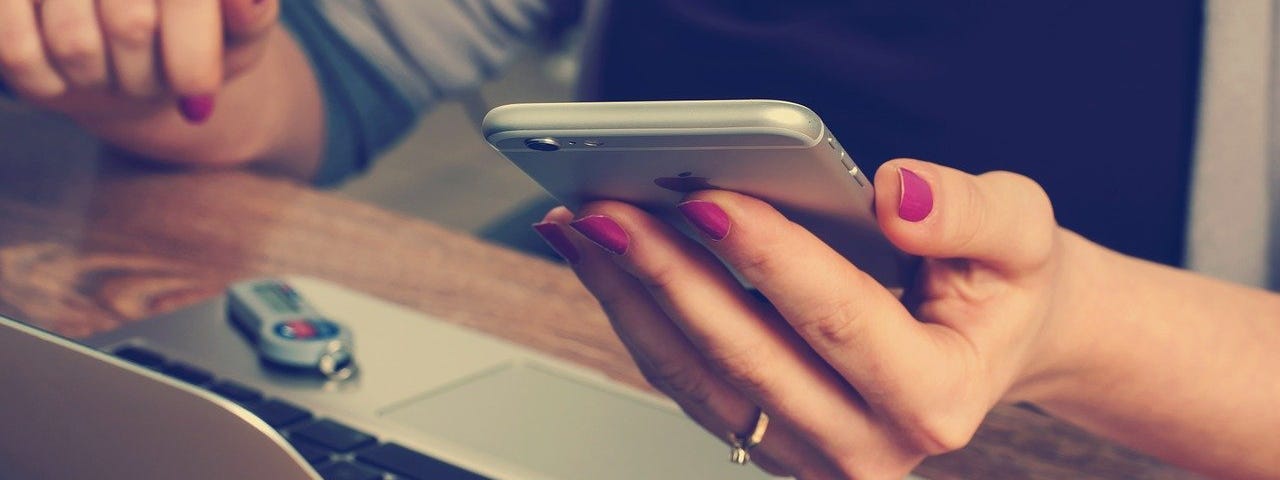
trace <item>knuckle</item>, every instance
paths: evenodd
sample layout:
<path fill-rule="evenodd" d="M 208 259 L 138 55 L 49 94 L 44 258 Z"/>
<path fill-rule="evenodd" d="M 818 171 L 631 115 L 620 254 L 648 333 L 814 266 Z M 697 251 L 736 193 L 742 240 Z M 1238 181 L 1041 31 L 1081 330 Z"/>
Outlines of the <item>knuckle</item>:
<path fill-rule="evenodd" d="M 804 337 L 816 340 L 829 345 L 858 345 L 864 340 L 865 332 L 862 326 L 858 308 L 851 299 L 844 297 L 838 298 L 812 308 L 804 317 L 795 321 L 796 327 Z"/>
<path fill-rule="evenodd" d="M 51 100 L 62 96 L 68 92 L 68 86 L 62 79 L 54 77 L 34 84 L 27 85 L 20 91 L 27 97 L 34 100 Z"/>
<path fill-rule="evenodd" d="M 757 459 L 753 458 L 753 462 L 762 470 L 775 477 L 788 477 L 788 476 L 800 478 L 797 474 L 789 474 L 790 470 L 775 464 L 768 462 L 763 462 Z"/>
<path fill-rule="evenodd" d="M 1052 219 L 1052 206 L 1048 194 L 1038 182 L 1024 175 L 1006 171 L 994 171 L 981 175 L 984 179 L 992 182 L 1000 187 L 1000 189 L 1009 191 L 1014 194 L 1018 204 L 1022 205 L 1036 213 L 1045 215 Z"/>
<path fill-rule="evenodd" d="M 740 248 L 727 252 L 730 262 L 737 271 L 748 279 L 766 279 L 775 277 L 787 268 L 786 256 L 778 253 L 789 251 L 793 246 L 787 242 L 800 238 L 804 238 L 811 234 L 802 226 L 788 220 L 777 228 L 767 232 L 761 232 L 755 236 L 748 242 L 742 242 Z"/>
<path fill-rule="evenodd" d="M 16 76 L 21 76 L 29 73 L 36 68 L 43 61 L 41 44 L 30 37 L 23 36 L 15 38 L 0 38 L 0 68 Z"/>
<path fill-rule="evenodd" d="M 836 463 L 841 478 L 861 480 L 895 480 L 905 478 L 910 474 L 911 466 L 885 466 L 868 464 L 867 458 L 863 457 L 856 460 L 842 460 Z"/>
<path fill-rule="evenodd" d="M 162 93 L 157 79 L 149 77 L 143 77 L 137 78 L 121 76 L 117 80 L 119 89 L 126 95 L 135 98 L 143 99 L 154 97 Z"/>
<path fill-rule="evenodd" d="M 648 368 L 642 369 L 642 373 L 648 382 L 656 388 L 681 403 L 696 407 L 704 407 L 709 405 L 711 401 L 710 390 L 702 373 L 696 366 L 683 364 L 679 362 L 655 361 Z"/>
<path fill-rule="evenodd" d="M 675 262 L 663 261 L 654 264 L 637 265 L 638 277 L 643 285 L 649 289 L 655 291 L 670 291 L 675 289 L 678 285 L 681 273 Z"/>
<path fill-rule="evenodd" d="M 131 48 L 142 48 L 150 45 L 158 28 L 158 13 L 155 2 L 148 0 L 116 1 L 111 6 L 103 11 L 103 22 L 106 33 L 116 44 Z"/>
<path fill-rule="evenodd" d="M 37 100 L 46 100 L 62 96 L 66 91 L 66 84 L 55 73 L 44 66 L 45 61 L 42 44 L 33 38 L 27 37 L 20 37 L 12 41 L 0 40 L 0 68 L 13 82 L 12 87 L 26 97 Z"/>
<path fill-rule="evenodd" d="M 1023 258 L 1034 264 L 1048 257 L 1053 244 L 1052 240 L 1057 225 L 1049 195 L 1039 183 L 1024 175 L 1003 171 L 995 171 L 983 175 L 984 180 L 991 182 L 995 190 L 1000 191 L 1005 199 L 1015 199 L 1016 213 L 1020 223 L 1016 248 Z"/>
<path fill-rule="evenodd" d="M 170 68 L 167 72 L 166 78 L 171 89 L 180 95 L 201 95 L 217 91 L 222 84 L 222 78 L 220 73 L 196 72 L 177 70 Z"/>
<path fill-rule="evenodd" d="M 600 289 L 591 291 L 601 308 L 610 318 L 616 322 L 616 318 L 621 314 L 625 314 L 629 308 L 628 296 L 613 289 Z"/>
<path fill-rule="evenodd" d="M 927 455 L 937 455 L 958 450 L 966 446 L 975 434 L 978 423 L 960 419 L 953 416 L 915 408 L 904 414 L 898 422 L 903 438 L 914 449 Z"/>
<path fill-rule="evenodd" d="M 735 263 L 735 267 L 746 276 L 750 278 L 767 278 L 770 272 L 774 270 L 774 261 L 772 256 L 760 251 L 755 251 L 741 255 Z"/>
<path fill-rule="evenodd" d="M 807 465 L 798 465 L 789 473 L 797 480 L 831 480 L 834 473 L 828 469 L 823 469 L 815 466 Z M 841 471 L 840 476 L 844 478 L 856 478 Z M 777 475 L 779 476 L 785 476 L 785 473 Z"/>
<path fill-rule="evenodd" d="M 863 479 L 868 477 L 865 471 L 864 461 L 861 459 L 852 455 L 848 455 L 835 459 L 835 468 L 841 477 L 849 479 Z"/>
<path fill-rule="evenodd" d="M 757 347 L 746 347 L 740 346 L 730 347 L 727 346 L 707 349 L 703 353 L 714 370 L 732 385 L 749 396 L 768 399 L 771 395 L 773 384 L 765 373 L 773 362 L 770 358 L 769 349 Z"/>
<path fill-rule="evenodd" d="M 969 251 L 977 246 L 986 227 L 989 210 L 987 195 L 977 182 L 965 182 L 965 193 L 959 197 L 961 201 L 958 209 L 963 215 L 949 215 L 945 222 L 942 237 L 948 240 L 959 251 Z"/>
<path fill-rule="evenodd" d="M 895 478 L 887 472 L 881 471 L 875 465 L 871 464 L 866 456 L 862 455 L 846 455 L 834 460 L 835 468 L 841 478 L 861 480 L 877 480 Z M 896 478 L 901 478 L 904 476 L 896 476 Z"/>
<path fill-rule="evenodd" d="M 51 54 L 61 62 L 69 65 L 76 66 L 88 64 L 103 54 L 103 47 L 99 38 L 95 36 L 96 30 L 88 31 L 68 31 L 48 40 Z"/>
<path fill-rule="evenodd" d="M 766 242 L 759 242 L 757 247 L 738 252 L 732 262 L 734 267 L 743 275 L 748 278 L 773 278 L 779 269 L 777 252 L 784 251 L 773 248 Z"/>

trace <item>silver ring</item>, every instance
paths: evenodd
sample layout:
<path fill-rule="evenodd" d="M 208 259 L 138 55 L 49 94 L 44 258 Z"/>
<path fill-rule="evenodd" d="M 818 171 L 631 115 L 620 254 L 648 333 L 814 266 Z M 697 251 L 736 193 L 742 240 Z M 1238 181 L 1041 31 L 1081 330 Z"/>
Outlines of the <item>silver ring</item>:
<path fill-rule="evenodd" d="M 738 434 L 734 432 L 728 432 L 728 439 L 731 447 L 730 456 L 730 461 L 736 464 L 742 465 L 750 462 L 750 450 L 761 443 L 768 426 L 769 420 L 768 415 L 761 410 L 758 410 L 757 420 L 753 429 L 749 434 Z"/>

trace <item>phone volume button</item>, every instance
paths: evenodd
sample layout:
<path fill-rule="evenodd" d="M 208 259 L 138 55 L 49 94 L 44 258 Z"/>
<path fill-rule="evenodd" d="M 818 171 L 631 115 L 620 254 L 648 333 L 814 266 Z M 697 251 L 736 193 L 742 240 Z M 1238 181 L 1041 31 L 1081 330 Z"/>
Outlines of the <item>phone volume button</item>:
<path fill-rule="evenodd" d="M 848 173 L 860 187 L 866 187 L 866 185 L 862 178 L 862 175 L 860 169 L 850 161 L 846 161 L 844 164 L 848 169 Z M 842 159 L 847 159 L 847 156 L 842 156 Z"/>
<path fill-rule="evenodd" d="M 855 182 L 859 187 L 865 187 L 867 186 L 862 179 L 860 172 L 855 169 L 849 172 L 851 176 Z"/>
<path fill-rule="evenodd" d="M 857 169 L 857 167 L 849 156 L 845 151 L 841 150 L 840 153 L 840 160 L 844 166 L 846 170 L 852 171 Z"/>

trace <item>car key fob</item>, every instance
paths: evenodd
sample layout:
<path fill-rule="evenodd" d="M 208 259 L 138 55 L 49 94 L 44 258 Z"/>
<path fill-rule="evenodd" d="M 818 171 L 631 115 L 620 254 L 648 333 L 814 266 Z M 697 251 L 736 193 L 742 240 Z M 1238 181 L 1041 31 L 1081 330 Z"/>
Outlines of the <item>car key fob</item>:
<path fill-rule="evenodd" d="M 260 356 L 269 363 L 290 368 L 317 372 L 332 380 L 345 380 L 353 374 L 355 369 L 353 340 L 350 330 L 341 324 L 325 317 L 285 281 L 273 277 L 236 282 L 227 289 L 228 312 L 231 318 L 250 339 Z"/>

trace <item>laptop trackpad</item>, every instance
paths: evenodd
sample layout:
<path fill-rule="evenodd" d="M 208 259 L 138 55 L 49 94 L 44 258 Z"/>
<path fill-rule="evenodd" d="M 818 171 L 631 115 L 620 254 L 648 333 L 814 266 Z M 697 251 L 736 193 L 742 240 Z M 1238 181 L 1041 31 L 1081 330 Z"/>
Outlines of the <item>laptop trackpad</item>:
<path fill-rule="evenodd" d="M 730 472 L 738 478 L 758 478 L 760 471 L 729 465 L 726 447 L 678 412 L 582 381 L 548 366 L 532 363 L 511 365 L 394 406 L 380 413 L 391 420 L 483 455 L 504 459 L 532 471 L 559 478 L 662 479 L 690 478 L 694 479 L 721 478 Z"/>

